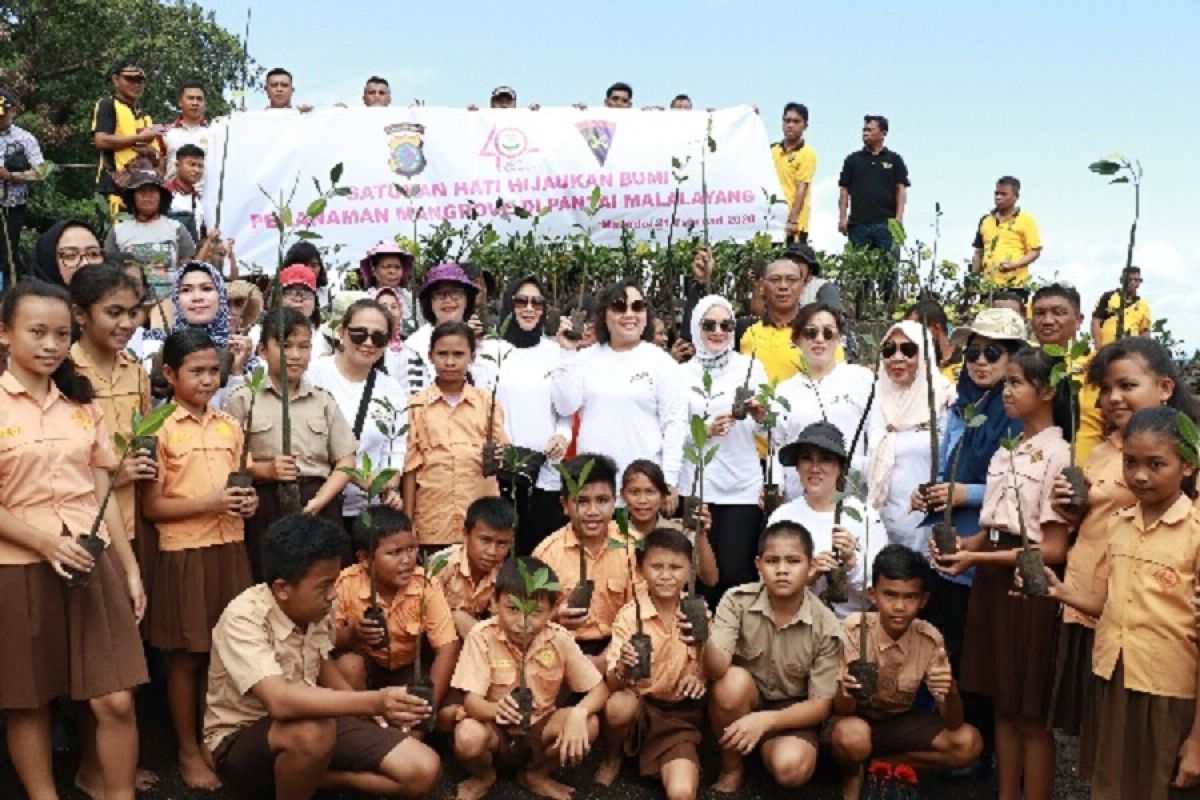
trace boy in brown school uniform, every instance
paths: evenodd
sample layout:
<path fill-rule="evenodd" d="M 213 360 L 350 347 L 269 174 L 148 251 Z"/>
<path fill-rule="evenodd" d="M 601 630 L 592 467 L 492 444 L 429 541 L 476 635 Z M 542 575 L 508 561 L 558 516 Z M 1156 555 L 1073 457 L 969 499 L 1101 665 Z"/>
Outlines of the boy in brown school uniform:
<path fill-rule="evenodd" d="M 504 564 L 497 579 L 495 616 L 476 625 L 467 638 L 451 684 L 465 693 L 466 718 L 459 722 L 454 731 L 454 755 L 472 776 L 458 785 L 457 800 L 480 800 L 496 780 L 498 769 L 517 772 L 518 782 L 532 793 L 554 800 L 569 800 L 573 789 L 549 777 L 556 767 L 576 765 L 586 757 L 599 732 L 598 716 L 610 695 L 601 675 L 567 630 L 552 620 L 557 591 L 535 592 L 536 609 L 527 618 L 521 606 L 527 589 L 516 560 Z M 526 682 L 532 694 L 531 729 L 521 734 L 522 715 L 510 691 L 518 685 L 523 645 Z M 530 576 L 545 568 L 549 582 L 558 583 L 553 570 L 540 560 L 528 557 L 519 559 Z M 557 701 L 564 686 L 584 696 L 573 706 L 559 707 Z"/>
<path fill-rule="evenodd" d="M 339 526 L 306 513 L 282 517 L 269 528 L 263 542 L 264 583 L 250 587 L 230 603 L 214 629 L 203 737 L 222 782 L 246 798 L 310 798 L 319 788 L 346 789 L 380 795 L 420 796 L 432 790 L 440 775 L 440 758 L 430 747 L 407 734 L 410 728 L 433 712 L 427 703 L 399 686 L 364 692 L 354 691 L 330 657 L 334 642 L 334 585 L 339 572 L 345 536 Z M 370 718 L 379 715 L 391 724 L 385 727 Z"/>
<path fill-rule="evenodd" d="M 459 635 L 463 640 L 478 621 L 489 616 L 499 570 L 511 552 L 514 539 L 514 512 L 508 502 L 498 497 L 484 497 L 476 500 L 468 507 L 464 523 L 464 542 L 449 547 L 438 556 L 446 556 L 446 566 L 435 576 L 435 582 L 439 584 L 451 611 Z"/>

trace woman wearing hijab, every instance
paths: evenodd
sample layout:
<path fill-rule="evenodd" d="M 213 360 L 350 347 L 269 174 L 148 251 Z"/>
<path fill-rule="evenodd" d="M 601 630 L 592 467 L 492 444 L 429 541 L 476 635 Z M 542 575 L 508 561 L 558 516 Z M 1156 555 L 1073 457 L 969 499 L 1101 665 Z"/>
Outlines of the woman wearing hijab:
<path fill-rule="evenodd" d="M 867 471 L 869 504 L 880 513 L 891 543 L 898 543 L 922 553 L 928 553 L 927 536 L 918 528 L 925 515 L 912 507 L 912 493 L 920 484 L 929 482 L 931 471 L 930 434 L 930 412 L 923 351 L 925 339 L 923 327 L 917 322 L 905 321 L 893 325 L 886 334 L 881 347 L 882 363 L 878 378 L 877 392 L 868 423 L 869 451 Z M 939 371 L 933 370 L 934 401 L 933 417 L 940 431 L 946 413 L 956 398 L 955 388 Z"/>
<path fill-rule="evenodd" d="M 387 372 L 395 379 L 404 374 L 402 355 L 405 338 L 403 334 L 404 317 L 405 313 L 407 291 L 384 287 L 377 289 L 375 293 L 375 300 L 383 307 L 393 321 L 393 332 L 389 340 L 384 357 L 384 362 Z"/>
<path fill-rule="evenodd" d="M 528 554 L 548 535 L 567 523 L 559 498 L 561 479 L 554 465 L 562 460 L 571 439 L 571 416 L 557 413 L 551 398 L 552 376 L 562 358 L 562 350 L 555 341 L 544 336 L 546 297 L 542 283 L 532 275 L 512 281 L 503 294 L 501 312 L 502 338 L 488 338 L 481 347 L 481 355 L 496 371 L 497 401 L 504 412 L 505 429 L 518 454 L 542 465 L 533 474 L 532 486 L 526 477 L 501 474 L 501 493 L 511 497 L 515 491 L 517 506 L 516 553 Z"/>
<path fill-rule="evenodd" d="M 74 274 L 82 267 L 104 263 L 105 255 L 95 230 L 88 224 L 78 220 L 69 219 L 57 221 L 38 237 L 34 252 L 33 275 L 41 280 L 67 288 Z"/>
<path fill-rule="evenodd" d="M 699 300 L 690 319 L 691 340 L 695 347 L 695 357 L 681 367 L 684 387 L 688 390 L 688 419 L 698 416 L 705 420 L 710 445 L 718 448 L 713 461 L 704 468 L 704 497 L 713 523 L 708 535 L 720 569 L 717 585 L 704 588 L 713 607 L 727 588 L 756 580 L 754 563 L 763 513 L 758 503 L 763 481 L 756 446 L 757 423 L 765 417 L 764 409 L 751 401 L 746 418 L 737 421 L 732 415 L 733 401 L 739 387 L 746 385 L 754 391 L 768 380 L 763 365 L 734 350 L 735 317 L 731 304 L 723 297 L 712 294 Z M 692 493 L 696 472 L 695 466 L 685 458 L 681 473 L 680 492 Z M 706 373 L 711 377 L 711 401 L 702 395 Z M 693 444 L 689 432 L 684 445 Z"/>

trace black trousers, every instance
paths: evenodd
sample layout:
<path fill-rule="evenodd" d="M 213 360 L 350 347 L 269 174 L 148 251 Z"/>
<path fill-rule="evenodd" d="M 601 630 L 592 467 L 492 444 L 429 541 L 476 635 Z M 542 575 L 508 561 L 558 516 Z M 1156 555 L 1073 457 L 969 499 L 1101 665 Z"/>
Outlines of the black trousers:
<path fill-rule="evenodd" d="M 510 481 L 501 479 L 500 484 L 501 496 L 512 502 L 514 490 L 516 494 L 516 532 L 514 545 L 516 554 L 522 556 L 530 555 L 535 547 L 551 534 L 567 524 L 569 520 L 563 511 L 559 493 L 532 487 L 524 481 Z"/>
<path fill-rule="evenodd" d="M 971 587 L 935 575 L 930 578 L 930 601 L 919 616 L 937 627 L 943 636 L 947 654 L 954 676 L 959 678 L 967 618 L 967 608 Z M 965 721 L 979 729 L 983 738 L 986 752 L 994 751 L 995 740 L 993 707 L 990 698 L 973 692 L 962 692 Z"/>
<path fill-rule="evenodd" d="M 23 204 L 6 208 L 0 207 L 0 218 L 3 222 L 3 229 L 0 233 L 0 287 L 8 288 L 20 271 L 20 245 L 21 233 L 25 224 L 27 207 Z"/>
<path fill-rule="evenodd" d="M 757 572 L 754 564 L 763 522 L 762 510 L 756 505 L 726 505 L 709 503 L 709 508 L 712 518 L 712 528 L 709 532 L 709 540 L 716 558 L 719 573 L 717 586 L 704 588 L 704 595 L 711 608 L 715 608 L 721 597 L 728 588 L 757 580 Z"/>

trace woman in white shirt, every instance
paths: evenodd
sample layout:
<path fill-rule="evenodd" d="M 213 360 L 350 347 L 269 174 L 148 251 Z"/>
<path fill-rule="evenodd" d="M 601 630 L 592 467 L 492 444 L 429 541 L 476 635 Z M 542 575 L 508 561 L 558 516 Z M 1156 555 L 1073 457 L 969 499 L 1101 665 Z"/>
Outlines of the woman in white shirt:
<path fill-rule="evenodd" d="M 679 366 L 667 353 L 644 339 L 651 312 L 641 290 L 633 282 L 611 286 L 599 295 L 594 327 L 597 343 L 577 353 L 578 343 L 570 338 L 571 326 L 569 316 L 561 320 L 557 339 L 564 351 L 562 362 L 553 379 L 552 399 L 560 414 L 580 414 L 577 451 L 601 453 L 614 459 L 620 473 L 635 459 L 646 458 L 661 466 L 671 491 L 666 511 L 673 514 L 677 504 L 687 407 L 686 389 Z"/>
<path fill-rule="evenodd" d="M 720 569 L 717 585 L 705 588 L 713 607 L 727 588 L 756 580 L 755 558 L 763 513 L 758 503 L 763 481 L 756 446 L 757 421 L 765 417 L 765 411 L 752 400 L 745 418 L 737 421 L 731 414 L 736 392 L 743 385 L 754 391 L 768 380 L 762 364 L 734 351 L 734 313 L 730 302 L 717 295 L 709 295 L 698 302 L 691 316 L 691 338 L 697 354 L 681 368 L 688 399 L 688 420 L 698 416 L 705 421 L 710 447 L 718 447 L 713 461 L 704 468 L 704 498 L 713 521 L 708 535 Z M 691 494 L 695 485 L 696 467 L 684 456 L 679 491 Z M 705 393 L 705 373 L 711 378 L 711 389 Z M 689 428 L 684 447 L 694 446 Z"/>
<path fill-rule="evenodd" d="M 870 451 L 867 468 L 868 498 L 871 507 L 879 511 L 891 542 L 903 545 L 922 553 L 928 553 L 927 533 L 918 528 L 926 513 L 912 509 L 912 494 L 921 484 L 931 482 L 931 464 L 937 465 L 937 453 L 931 453 L 931 438 L 936 443 L 947 410 L 955 400 L 956 390 L 938 369 L 933 370 L 934 405 L 932 415 L 936 428 L 930 432 L 931 418 L 924 355 L 924 329 L 918 322 L 904 321 L 892 326 L 884 337 L 881 349 L 882 362 L 876 396 L 868 424 Z"/>
<path fill-rule="evenodd" d="M 555 467 L 565 453 L 572 436 L 571 416 L 557 413 L 551 397 L 552 376 L 561 361 L 562 351 L 556 342 L 543 336 L 546 301 L 542 283 L 532 275 L 512 281 L 503 295 L 500 315 L 503 337 L 484 340 L 479 357 L 488 361 L 497 374 L 496 399 L 503 411 L 506 431 L 519 456 L 541 464 L 531 486 L 527 478 L 501 472 L 501 495 L 512 497 L 515 491 L 517 506 L 516 554 L 529 554 L 547 536 L 567 523 L 559 497 L 561 478 Z"/>
<path fill-rule="evenodd" d="M 336 353 L 314 360 L 306 373 L 306 380 L 331 393 L 358 440 L 356 459 L 361 465 L 362 455 L 369 456 L 374 471 L 390 468 L 397 469 L 397 476 L 379 500 L 390 506 L 400 508 L 399 485 L 407 443 L 407 432 L 402 432 L 407 423 L 406 395 L 398 383 L 379 368 L 384 351 L 394 329 L 394 321 L 376 300 L 363 299 L 351 304 L 338 327 L 339 345 Z M 364 491 L 352 481 L 343 492 L 343 516 L 348 530 L 367 504 Z M 383 404 L 384 399 L 397 411 L 393 416 Z M 392 433 L 391 437 L 380 430 L 379 421 Z"/>
<path fill-rule="evenodd" d="M 478 289 L 458 263 L 444 263 L 430 269 L 419 292 L 417 301 L 425 322 L 405 340 L 399 359 L 404 371 L 393 375 L 405 388 L 408 395 L 416 394 L 429 386 L 435 374 L 430 357 L 430 344 L 434 327 L 445 322 L 466 322 L 474 313 Z M 477 357 L 470 369 L 471 381 L 477 386 L 485 385 L 490 379 L 491 370 Z"/>
<path fill-rule="evenodd" d="M 786 399 L 789 408 L 781 409 L 781 419 L 774 431 L 777 449 L 792 443 L 801 430 L 814 422 L 824 420 L 832 423 L 840 430 L 848 446 L 853 442 L 855 432 L 865 411 L 874 379 L 873 373 L 864 366 L 836 361 L 836 354 L 842 343 L 841 316 L 831 307 L 820 303 L 803 306 L 793 324 L 794 337 L 804 357 L 803 369 L 794 376 L 780 383 L 776 396 Z M 794 470 L 780 469 L 777 463 L 774 474 L 783 476 L 782 487 L 785 498 L 792 499 L 803 491 Z M 851 458 L 851 469 L 862 470 L 865 451 L 865 436 L 861 436 Z"/>

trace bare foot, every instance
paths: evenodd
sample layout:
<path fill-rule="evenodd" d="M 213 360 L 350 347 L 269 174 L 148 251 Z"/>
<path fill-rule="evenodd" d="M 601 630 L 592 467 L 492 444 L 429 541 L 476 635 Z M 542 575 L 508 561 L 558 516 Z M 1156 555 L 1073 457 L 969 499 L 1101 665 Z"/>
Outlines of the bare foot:
<path fill-rule="evenodd" d="M 153 790 L 157 785 L 159 781 L 159 777 L 157 773 L 150 770 L 139 768 L 136 773 L 135 780 L 135 791 L 146 792 Z M 211 761 L 209 758 L 209 764 L 211 767 Z"/>
<path fill-rule="evenodd" d="M 518 782 L 525 788 L 536 795 L 554 800 L 570 800 L 574 788 L 556 781 L 545 774 L 526 770 L 518 773 Z"/>
<path fill-rule="evenodd" d="M 595 773 L 593 779 L 594 782 L 602 786 L 610 786 L 618 774 L 621 766 L 621 760 L 619 756 L 615 758 L 604 758 Z"/>
<path fill-rule="evenodd" d="M 105 794 L 103 780 L 102 776 L 98 774 L 85 774 L 84 770 L 80 769 L 76 774 L 74 780 L 74 786 L 80 793 L 92 800 L 104 800 Z"/>
<path fill-rule="evenodd" d="M 845 775 L 843 783 L 843 796 L 844 800 L 858 800 L 862 792 L 862 786 L 864 779 L 864 772 L 861 767 L 856 773 Z"/>
<path fill-rule="evenodd" d="M 457 800 L 481 800 L 496 780 L 496 772 L 492 770 L 480 775 L 474 776 L 459 783 L 457 789 Z"/>
<path fill-rule="evenodd" d="M 744 779 L 744 772 L 742 768 L 732 769 L 727 768 L 722 770 L 717 780 L 713 785 L 713 790 L 719 793 L 728 794 L 736 793 L 741 787 Z"/>
<path fill-rule="evenodd" d="M 192 789 L 208 791 L 214 791 L 223 787 L 220 779 L 204 757 L 199 751 L 193 754 L 178 754 L 180 772 L 185 784 Z"/>

